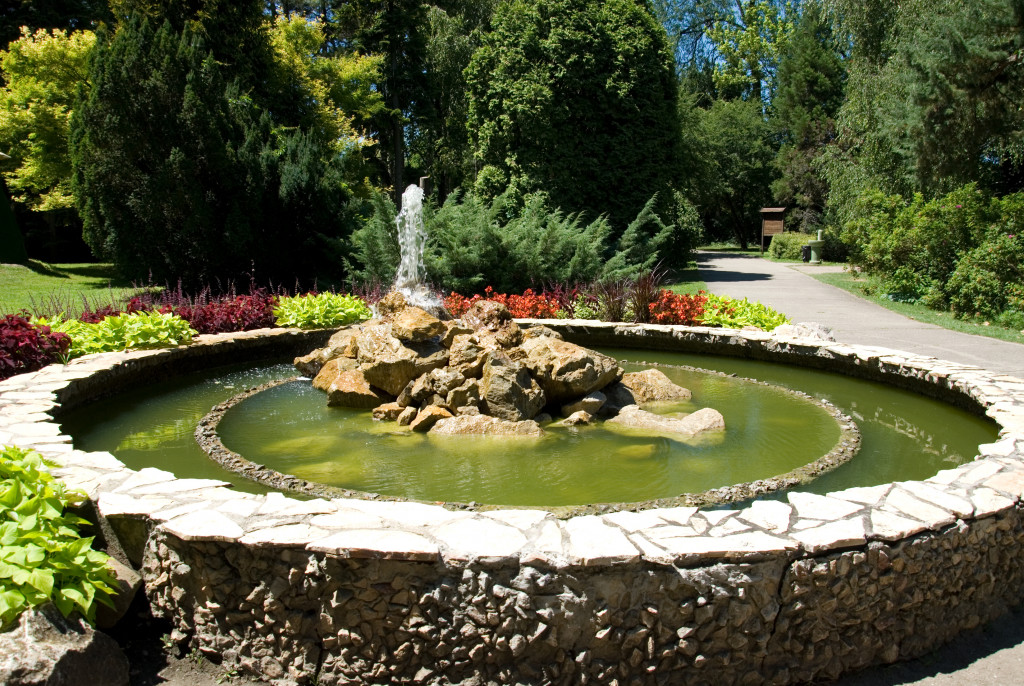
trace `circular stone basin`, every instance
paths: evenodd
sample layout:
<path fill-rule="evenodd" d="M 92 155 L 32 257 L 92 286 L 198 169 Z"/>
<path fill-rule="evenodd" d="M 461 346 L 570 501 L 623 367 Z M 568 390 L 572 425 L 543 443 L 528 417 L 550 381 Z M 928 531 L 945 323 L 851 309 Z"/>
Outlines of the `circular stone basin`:
<path fill-rule="evenodd" d="M 264 483 L 291 490 L 328 495 L 376 494 L 433 502 L 557 508 L 590 506 L 596 503 L 642 504 L 646 506 L 701 505 L 734 501 L 804 483 L 852 458 L 860 439 L 853 422 L 828 403 L 782 387 L 692 367 L 664 365 L 658 367 L 675 382 L 693 390 L 694 400 L 648 404 L 647 409 L 660 414 L 688 414 L 708 405 L 723 412 L 727 429 L 691 437 L 659 435 L 600 422 L 590 426 L 568 427 L 556 422 L 545 423 L 543 437 L 450 436 L 416 433 L 394 423 L 374 421 L 369 411 L 325 407 L 324 394 L 312 388 L 308 380 L 285 380 L 247 391 L 218 406 L 203 419 L 196 437 L 213 458 Z M 627 364 L 624 371 L 638 371 L 651 365 Z M 253 469 L 253 461 L 267 469 Z"/>

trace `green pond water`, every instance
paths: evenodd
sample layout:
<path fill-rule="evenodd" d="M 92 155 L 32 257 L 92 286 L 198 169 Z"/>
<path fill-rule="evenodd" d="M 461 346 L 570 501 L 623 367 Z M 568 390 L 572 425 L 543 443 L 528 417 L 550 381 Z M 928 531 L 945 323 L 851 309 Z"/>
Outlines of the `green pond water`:
<path fill-rule="evenodd" d="M 306 479 L 357 490 L 429 501 L 450 501 L 527 506 L 562 506 L 604 502 L 630 502 L 669 497 L 781 474 L 820 457 L 831 449 L 840 435 L 835 420 L 819 406 L 772 387 L 733 378 L 659 366 L 672 380 L 693 390 L 693 401 L 658 407 L 659 412 L 689 412 L 709 406 L 723 413 L 727 430 L 691 440 L 631 434 L 598 426 L 575 429 L 549 427 L 541 439 L 429 436 L 372 420 L 368 412 L 326 407 L 325 396 L 305 381 L 285 384 L 256 395 L 231 409 L 219 426 L 224 445 L 254 461 Z M 644 362 L 702 367 L 763 380 L 829 400 L 855 419 L 862 433 L 862 450 L 853 460 L 802 489 L 822 493 L 847 487 L 923 478 L 974 458 L 978 444 L 993 441 L 997 433 L 994 423 L 939 402 L 874 383 L 799 368 L 716 357 L 619 350 L 603 350 L 621 360 L 628 372 L 646 368 Z M 181 476 L 223 479 L 253 493 L 267 490 L 220 468 L 198 448 L 192 435 L 198 420 L 214 405 L 254 385 L 295 375 L 288 363 L 251 368 L 220 369 L 133 391 L 84 407 L 65 417 L 62 425 L 79 449 L 111 451 L 132 468 L 160 467 Z"/>

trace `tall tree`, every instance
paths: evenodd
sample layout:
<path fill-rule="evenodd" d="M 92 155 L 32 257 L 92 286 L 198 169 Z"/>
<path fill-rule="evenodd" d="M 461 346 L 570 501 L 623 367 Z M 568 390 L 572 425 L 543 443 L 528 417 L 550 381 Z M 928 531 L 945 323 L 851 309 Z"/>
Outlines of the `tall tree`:
<path fill-rule="evenodd" d="M 33 33 L 25 28 L 20 39 L 9 44 L 7 50 L 0 52 L 0 69 L 4 84 L 0 91 L 0 150 L 11 156 L 12 161 L 4 165 L 6 181 L 18 202 L 42 212 L 66 209 L 74 206 L 71 191 L 71 162 L 68 150 L 68 130 L 76 89 L 87 80 L 87 61 L 96 38 L 92 32 L 84 31 L 69 34 L 58 30 L 50 32 L 41 29 Z"/>
<path fill-rule="evenodd" d="M 338 144 L 337 131 L 346 124 L 331 107 L 313 101 L 327 96 L 324 90 L 298 95 L 284 107 L 284 115 L 257 101 L 246 83 L 206 49 L 201 33 L 190 20 L 179 31 L 167 20 L 155 31 L 148 20 L 134 13 L 111 35 L 101 31 L 90 69 L 91 89 L 82 92 L 73 117 L 71 136 L 75 197 L 85 225 L 85 237 L 97 254 L 111 258 L 126 275 L 136 278 L 180 279 L 191 285 L 250 274 L 259 279 L 290 279 L 338 265 L 341 255 L 336 252 L 353 227 L 354 215 L 347 203 L 346 160 L 353 148 Z M 273 94 L 275 79 L 267 78 L 260 88 Z M 292 66 L 297 76 L 308 76 L 301 63 Z M 295 89 L 310 88 L 303 78 L 296 78 Z M 249 67 L 236 61 L 240 74 L 246 75 Z"/>
<path fill-rule="evenodd" d="M 448 10 L 432 5 L 428 10 L 429 29 L 426 46 L 423 94 L 418 99 L 414 118 L 410 123 L 410 149 L 413 165 L 431 178 L 441 203 L 471 174 L 473 167 L 472 149 L 466 124 L 469 107 L 465 71 L 475 50 L 480 45 L 496 4 L 496 0 L 475 0 L 474 2 L 454 3 Z"/>
<path fill-rule="evenodd" d="M 770 201 L 770 185 L 774 175 L 773 160 L 777 151 L 773 131 L 762 115 L 760 103 L 750 100 L 717 100 L 707 109 L 694 106 L 695 94 L 683 93 L 681 107 L 686 118 L 683 148 L 693 161 L 689 181 L 690 190 L 703 220 L 707 237 L 720 240 L 734 240 L 744 248 L 756 237 L 760 225 L 759 210 Z"/>
<path fill-rule="evenodd" d="M 856 206 L 856 198 L 864 189 L 875 188 L 908 196 L 917 191 L 930 198 L 972 181 L 1007 190 L 1020 190 L 1019 166 L 1024 118 L 1018 104 L 1024 97 L 1024 68 L 1019 57 L 1024 51 L 1024 9 L 1017 0 L 980 0 L 965 4 L 950 0 L 877 3 L 885 22 L 850 0 L 828 0 L 827 5 L 849 36 L 852 46 L 846 100 L 839 114 L 840 144 L 830 150 L 824 166 L 831 185 L 830 204 L 843 220 Z"/>
<path fill-rule="evenodd" d="M 481 168 L 476 179 L 476 190 L 492 197 L 510 188 L 515 193 L 547 192 L 553 206 L 565 211 L 607 214 L 616 232 L 621 232 L 656 191 L 670 199 L 669 189 L 678 177 L 675 152 L 679 141 L 676 80 L 664 30 L 640 3 L 630 0 L 517 0 L 500 4 L 492 22 L 492 31 L 474 55 L 467 71 L 470 99 L 469 122 Z"/>
<path fill-rule="evenodd" d="M 414 117 L 414 110 L 424 86 L 428 22 L 427 16 L 428 6 L 419 0 L 352 0 L 335 5 L 336 23 L 347 48 L 365 54 L 380 55 L 383 60 L 378 87 L 386 107 L 374 118 L 374 134 L 379 144 L 377 160 L 381 163 L 380 176 L 392 188 L 394 200 L 398 203 L 407 182 L 405 172 L 407 153 L 407 126 Z"/>
<path fill-rule="evenodd" d="M 789 223 L 806 231 L 817 228 L 822 220 L 828 193 L 827 181 L 816 164 L 823 151 L 836 137 L 835 117 L 843 101 L 846 71 L 831 30 L 831 26 L 815 3 L 807 3 L 779 65 L 777 94 L 774 100 L 774 126 L 784 140 L 775 162 L 780 175 L 772 185 L 776 201 L 790 208 Z"/>

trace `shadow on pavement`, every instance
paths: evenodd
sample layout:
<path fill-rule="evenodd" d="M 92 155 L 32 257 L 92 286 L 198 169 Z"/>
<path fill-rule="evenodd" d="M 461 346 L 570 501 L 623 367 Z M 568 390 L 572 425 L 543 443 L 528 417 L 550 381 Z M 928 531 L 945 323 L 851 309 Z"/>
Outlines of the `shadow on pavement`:
<path fill-rule="evenodd" d="M 842 677 L 836 681 L 817 681 L 813 684 L 840 686 L 901 686 L 922 683 L 925 679 L 940 678 L 939 683 L 969 686 L 1000 686 L 1004 684 L 1022 682 L 1006 681 L 1007 673 L 1019 671 L 1020 659 L 1009 653 L 998 655 L 999 651 L 1019 650 L 1024 640 L 1024 609 L 1017 608 L 986 625 L 959 635 L 948 644 L 929 654 L 913 660 L 867 669 Z M 970 672 L 956 674 L 969 668 Z"/>

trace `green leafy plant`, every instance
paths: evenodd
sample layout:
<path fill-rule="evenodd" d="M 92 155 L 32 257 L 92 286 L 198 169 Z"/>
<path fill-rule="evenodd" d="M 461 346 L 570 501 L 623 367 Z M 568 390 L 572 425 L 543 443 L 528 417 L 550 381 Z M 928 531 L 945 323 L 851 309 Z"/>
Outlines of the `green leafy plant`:
<path fill-rule="evenodd" d="M 64 320 L 58 317 L 51 321 L 39 318 L 36 323 L 49 325 L 51 330 L 65 333 L 71 337 L 71 346 L 67 357 L 72 358 L 87 354 L 135 349 L 150 349 L 176 346 L 190 343 L 197 332 L 181 317 L 173 314 L 149 311 L 129 313 L 107 317 L 97 323 L 88 323 L 75 320 Z"/>
<path fill-rule="evenodd" d="M 801 247 L 813 238 L 810 235 L 796 232 L 789 232 L 772 236 L 768 251 L 770 256 L 776 259 L 785 260 L 801 260 Z"/>
<path fill-rule="evenodd" d="M 94 622 L 97 602 L 113 607 L 109 597 L 115 592 L 116 580 L 107 565 L 108 555 L 91 549 L 92 538 L 80 538 L 77 527 L 87 521 L 64 512 L 66 507 L 83 499 L 84 494 L 67 490 L 45 470 L 42 458 L 36 453 L 15 447 L 0 448 L 0 627 L 10 624 L 26 609 L 52 601 L 66 617 L 76 610 L 89 621 Z"/>
<path fill-rule="evenodd" d="M 790 319 L 783 314 L 764 304 L 757 302 L 751 302 L 746 299 L 738 300 L 725 296 L 719 296 L 708 292 L 703 314 L 700 317 L 700 324 L 707 326 L 729 328 L 741 328 L 745 326 L 753 326 L 769 332 L 779 325 L 790 323 Z"/>
<path fill-rule="evenodd" d="M 314 328 L 322 328 L 345 325 L 368 319 L 372 314 L 366 303 L 355 295 L 342 295 L 331 293 L 321 293 L 314 295 L 284 297 L 280 298 L 274 310 L 275 324 L 281 327 Z"/>

